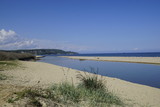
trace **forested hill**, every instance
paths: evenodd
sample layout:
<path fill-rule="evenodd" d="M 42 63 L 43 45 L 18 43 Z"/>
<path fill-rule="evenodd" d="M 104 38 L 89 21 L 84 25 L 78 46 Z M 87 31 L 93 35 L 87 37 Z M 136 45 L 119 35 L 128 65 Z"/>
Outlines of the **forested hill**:
<path fill-rule="evenodd" d="M 37 55 L 44 55 L 48 54 L 48 55 L 52 54 L 57 55 L 70 55 L 77 54 L 79 53 L 68 51 L 66 51 L 58 49 L 25 49 L 23 50 L 0 50 L 1 51 L 6 52 L 10 52 L 23 53 L 29 53 Z"/>

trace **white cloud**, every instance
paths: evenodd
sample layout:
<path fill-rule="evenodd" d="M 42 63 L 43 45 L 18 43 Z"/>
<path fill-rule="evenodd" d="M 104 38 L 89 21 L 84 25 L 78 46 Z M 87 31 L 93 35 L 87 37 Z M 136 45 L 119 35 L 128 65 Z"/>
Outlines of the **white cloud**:
<path fill-rule="evenodd" d="M 0 31 L 0 49 L 7 49 L 5 50 L 12 49 L 25 49 L 32 48 L 36 48 L 37 46 L 34 42 L 33 40 L 26 39 L 21 37 L 12 30 L 7 31 L 3 29 L 1 30 Z"/>
<path fill-rule="evenodd" d="M 65 41 L 57 41 L 47 40 L 31 39 L 27 39 L 18 35 L 15 31 L 11 30 L 7 31 L 3 29 L 1 30 L 0 31 L 0 50 L 3 49 L 7 50 L 12 49 L 36 49 L 34 48 L 39 49 L 60 49 L 68 51 L 76 51 L 78 52 L 88 50 L 88 47 L 75 45 L 69 42 Z"/>
<path fill-rule="evenodd" d="M 16 40 L 17 39 L 17 35 L 14 31 L 10 30 L 8 32 L 3 29 L 1 30 L 0 31 L 0 45 L 9 43 Z"/>

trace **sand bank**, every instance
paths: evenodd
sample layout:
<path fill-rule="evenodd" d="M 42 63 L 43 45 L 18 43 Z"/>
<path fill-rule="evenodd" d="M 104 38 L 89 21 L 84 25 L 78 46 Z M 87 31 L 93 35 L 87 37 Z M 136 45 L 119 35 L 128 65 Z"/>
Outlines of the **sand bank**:
<path fill-rule="evenodd" d="M 45 63 L 39 62 L 20 62 L 22 63 L 21 67 L 18 68 L 13 70 L 7 71 L 3 71 L 2 73 L 12 77 L 7 80 L 3 81 L 0 81 L 0 84 L 2 86 L 1 84 L 5 84 L 5 88 L 7 84 L 8 85 L 23 87 L 34 86 L 43 87 L 47 87 L 52 85 L 56 83 L 59 83 L 65 81 L 73 82 L 73 84 L 77 84 L 79 81 L 76 77 L 78 73 L 84 74 L 84 72 L 75 70 L 73 69 L 63 67 Z M 105 83 L 109 90 L 112 91 L 122 98 L 125 102 L 129 104 L 133 104 L 134 107 L 137 106 L 137 107 L 141 106 L 145 106 L 158 107 L 160 104 L 160 89 L 147 86 L 138 84 L 136 84 L 118 79 L 117 78 L 103 77 L 103 79 L 107 82 Z M 2 99 L 0 99 L 0 100 L 4 100 L 8 97 L 4 97 L 4 89 L 0 90 L 0 95 Z M 9 88 L 9 92 L 11 92 L 15 90 L 16 89 Z M 0 101 L 1 104 L 4 101 Z"/>
<path fill-rule="evenodd" d="M 139 63 L 154 64 L 160 64 L 160 57 L 88 57 L 74 56 L 62 56 L 65 57 L 73 59 L 85 60 L 89 60 L 104 61 L 119 62 L 124 62 L 135 63 Z"/>

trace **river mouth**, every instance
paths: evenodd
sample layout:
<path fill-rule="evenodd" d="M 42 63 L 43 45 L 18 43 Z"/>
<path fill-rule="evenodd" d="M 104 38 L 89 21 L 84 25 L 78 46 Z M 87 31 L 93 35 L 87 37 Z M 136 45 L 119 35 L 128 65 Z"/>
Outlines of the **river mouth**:
<path fill-rule="evenodd" d="M 88 72 L 95 72 L 101 75 L 111 77 L 117 78 L 135 83 L 146 85 L 153 87 L 160 88 L 160 66 L 158 65 L 147 64 L 135 63 L 117 62 L 98 61 L 84 60 L 78 60 L 61 57 L 53 56 L 47 56 L 38 61 L 43 62 L 44 62 L 61 66 L 71 68 Z"/>

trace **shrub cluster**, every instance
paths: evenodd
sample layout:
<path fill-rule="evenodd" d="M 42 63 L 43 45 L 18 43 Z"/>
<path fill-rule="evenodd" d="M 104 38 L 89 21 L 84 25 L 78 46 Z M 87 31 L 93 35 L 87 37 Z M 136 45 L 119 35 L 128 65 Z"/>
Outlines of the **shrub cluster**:
<path fill-rule="evenodd" d="M 29 53 L 21 53 L 7 52 L 0 52 L 0 61 L 14 60 L 28 60 L 35 59 L 35 56 Z"/>

